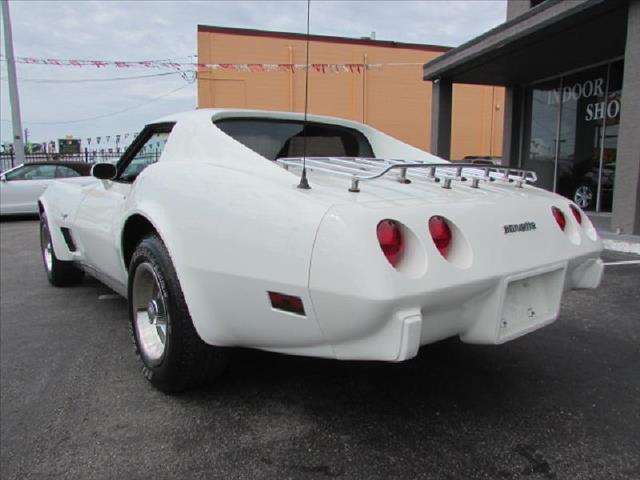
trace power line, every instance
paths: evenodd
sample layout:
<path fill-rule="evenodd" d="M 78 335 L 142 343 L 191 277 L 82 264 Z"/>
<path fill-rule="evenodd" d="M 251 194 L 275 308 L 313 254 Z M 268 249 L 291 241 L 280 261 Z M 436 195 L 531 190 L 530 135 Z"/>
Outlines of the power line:
<path fill-rule="evenodd" d="M 94 67 L 98 69 L 107 67 L 126 68 L 157 68 L 179 70 L 186 67 L 208 69 L 228 69 L 244 71 L 272 71 L 295 70 L 313 68 L 324 73 L 328 71 L 334 72 L 343 71 L 356 71 L 360 73 L 362 69 L 376 69 L 384 67 L 423 66 L 425 62 L 395 62 L 366 64 L 362 63 L 332 63 L 304 64 L 269 63 L 250 62 L 240 63 L 203 63 L 194 61 L 184 62 L 150 60 L 138 61 L 92 60 L 59 59 L 17 57 L 16 62 L 20 64 L 78 68 Z M 1 55 L 0 60 L 5 60 Z"/>
<path fill-rule="evenodd" d="M 145 78 L 160 77 L 172 75 L 181 75 L 184 73 L 195 73 L 195 71 L 174 71 L 172 72 L 166 72 L 154 74 L 119 77 L 100 78 L 92 79 L 87 78 L 79 79 L 51 79 L 19 78 L 19 82 L 40 83 L 82 83 L 99 82 L 122 81 L 141 79 Z M 8 77 L 0 77 L 0 80 L 6 80 Z"/>
<path fill-rule="evenodd" d="M 139 104 L 118 111 L 92 117 L 67 121 L 39 121 L 23 122 L 32 125 L 50 125 L 67 124 L 78 123 L 100 119 L 110 117 L 136 109 L 154 102 L 170 95 L 191 85 L 190 83 L 181 86 L 166 93 Z M 9 120 L 3 119 L 0 121 L 9 122 Z"/>
<path fill-rule="evenodd" d="M 166 62 L 178 60 L 178 59 L 197 58 L 197 54 L 192 54 L 190 55 L 186 55 L 167 58 L 157 59 L 153 59 L 145 60 L 143 61 L 150 62 Z M 5 60 L 5 55 L 0 53 L 0 60 Z M 79 59 L 79 61 L 87 61 L 89 60 L 85 60 Z M 134 62 L 139 62 L 137 61 L 131 61 Z"/>

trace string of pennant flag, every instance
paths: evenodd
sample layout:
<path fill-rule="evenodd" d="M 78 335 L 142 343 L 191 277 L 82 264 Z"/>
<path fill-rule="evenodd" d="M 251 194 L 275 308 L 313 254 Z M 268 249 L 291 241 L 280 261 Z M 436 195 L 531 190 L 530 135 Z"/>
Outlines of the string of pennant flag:
<path fill-rule="evenodd" d="M 130 144 L 139 134 L 139 132 L 129 133 L 81 138 L 81 150 L 94 155 L 107 153 L 110 154 L 120 154 L 126 150 Z M 144 152 L 152 153 L 161 151 L 167 141 L 166 139 L 158 139 L 157 141 L 147 143 L 142 147 Z M 51 144 L 54 145 L 56 143 L 52 141 Z M 53 146 L 50 148 L 56 148 Z"/>
<path fill-rule="evenodd" d="M 116 144 L 120 144 L 121 140 L 125 143 L 128 143 L 134 139 L 138 136 L 138 132 L 133 133 L 126 133 L 122 134 L 108 135 L 86 138 L 86 145 L 91 145 L 93 140 L 95 140 L 94 145 L 100 144 L 103 139 L 105 141 L 102 143 L 110 143 L 112 139 Z"/>
<path fill-rule="evenodd" d="M 92 155 L 93 159 L 97 155 L 109 155 L 111 159 L 115 155 L 120 155 L 125 151 L 139 134 L 139 132 L 129 133 L 72 139 L 68 137 L 64 140 L 60 140 L 60 142 L 67 141 L 80 141 L 80 153 Z M 148 142 L 142 147 L 142 152 L 150 154 L 159 154 L 167 142 L 167 139 L 157 139 L 156 141 Z M 56 148 L 55 146 L 56 142 L 52 140 L 42 143 L 42 152 L 55 153 Z"/>
<path fill-rule="evenodd" d="M 131 68 L 148 68 L 181 70 L 185 68 L 192 68 L 215 70 L 227 70 L 247 72 L 261 72 L 305 70 L 309 68 L 321 73 L 337 73 L 342 72 L 359 73 L 365 70 L 378 70 L 388 66 L 400 66 L 423 65 L 419 62 L 368 63 L 312 63 L 308 64 L 290 63 L 209 63 L 187 62 L 159 61 L 154 60 L 144 61 L 83 60 L 69 59 L 54 59 L 26 57 L 16 57 L 16 62 L 20 64 L 47 65 L 62 67 L 73 67 L 80 68 L 84 67 L 103 68 L 111 67 L 120 69 Z"/>
<path fill-rule="evenodd" d="M 104 146 L 109 144 L 125 148 L 139 135 L 139 131 L 134 133 L 129 133 L 110 135 L 83 138 L 82 140 L 87 141 L 84 144 L 85 147 L 96 147 L 99 145 Z M 155 142 L 148 143 L 143 147 L 149 149 L 159 148 L 166 144 L 166 139 L 160 139 Z"/>

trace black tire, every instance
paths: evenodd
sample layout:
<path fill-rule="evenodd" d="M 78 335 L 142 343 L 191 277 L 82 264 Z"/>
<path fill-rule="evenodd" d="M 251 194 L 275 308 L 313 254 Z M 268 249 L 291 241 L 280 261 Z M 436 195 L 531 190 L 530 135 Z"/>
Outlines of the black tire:
<path fill-rule="evenodd" d="M 131 334 L 136 353 L 142 364 L 143 375 L 154 387 L 166 393 L 176 393 L 189 389 L 208 385 L 223 372 L 228 362 L 229 353 L 227 348 L 208 345 L 198 335 L 192 322 L 185 299 L 169 254 L 162 240 L 156 235 L 152 234 L 145 237 L 138 245 L 132 256 L 129 267 L 128 294 Z M 148 340 L 141 341 L 141 331 L 153 328 L 159 333 L 159 324 L 164 325 L 164 333 L 158 334 L 161 344 L 161 354 L 154 356 L 148 345 Z M 161 306 L 144 308 L 145 295 L 140 292 L 148 292 L 150 297 L 157 300 Z M 155 293 L 142 285 L 145 276 L 153 279 Z M 156 324 L 151 318 L 163 318 Z"/>
<path fill-rule="evenodd" d="M 47 276 L 50 283 L 55 286 L 60 287 L 74 285 L 79 283 L 83 280 L 84 272 L 75 266 L 72 262 L 59 260 L 56 256 L 53 246 L 46 214 L 43 212 L 40 217 L 40 233 L 41 255 Z"/>

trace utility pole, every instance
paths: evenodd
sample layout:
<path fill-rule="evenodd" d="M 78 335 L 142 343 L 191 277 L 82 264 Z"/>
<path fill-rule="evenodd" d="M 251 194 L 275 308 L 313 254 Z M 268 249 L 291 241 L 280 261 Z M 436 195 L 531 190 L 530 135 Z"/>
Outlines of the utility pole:
<path fill-rule="evenodd" d="M 19 101 L 16 72 L 15 60 L 13 48 L 12 35 L 8 0 L 0 0 L 2 7 L 4 34 L 5 52 L 8 74 L 9 94 L 12 113 L 13 143 L 17 164 L 21 164 L 25 162 L 24 151 L 24 146 L 22 134 L 22 128 Z"/>

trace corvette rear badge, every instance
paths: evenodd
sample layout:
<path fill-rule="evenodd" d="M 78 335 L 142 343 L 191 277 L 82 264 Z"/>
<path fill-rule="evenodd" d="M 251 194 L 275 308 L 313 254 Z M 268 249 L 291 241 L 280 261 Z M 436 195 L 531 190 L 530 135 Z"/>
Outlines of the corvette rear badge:
<path fill-rule="evenodd" d="M 536 230 L 536 226 L 535 222 L 523 222 L 525 223 L 504 225 L 504 234 L 506 234 Z"/>

